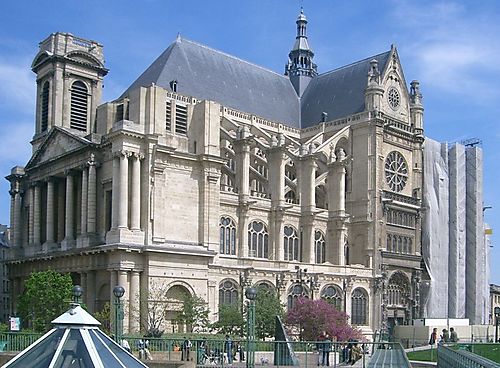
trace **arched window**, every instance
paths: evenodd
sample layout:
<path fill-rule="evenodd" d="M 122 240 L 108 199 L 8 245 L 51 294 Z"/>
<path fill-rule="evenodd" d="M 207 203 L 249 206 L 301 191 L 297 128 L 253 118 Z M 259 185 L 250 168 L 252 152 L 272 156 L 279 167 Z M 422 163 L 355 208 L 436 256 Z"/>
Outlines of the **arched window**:
<path fill-rule="evenodd" d="M 236 305 L 238 302 L 238 288 L 235 282 L 231 280 L 225 280 L 220 284 L 219 289 L 219 305 Z"/>
<path fill-rule="evenodd" d="M 315 232 L 315 259 L 316 263 L 323 263 L 325 262 L 325 258 L 326 246 L 324 234 L 321 231 L 317 230 Z"/>
<path fill-rule="evenodd" d="M 248 225 L 248 237 L 249 257 L 268 258 L 268 233 L 266 225 L 260 221 L 254 221 Z"/>
<path fill-rule="evenodd" d="M 45 81 L 42 88 L 41 105 L 40 127 L 41 132 L 47 131 L 48 127 L 48 123 L 49 101 L 49 81 Z"/>
<path fill-rule="evenodd" d="M 389 278 L 388 287 L 388 299 L 389 305 L 401 307 L 407 305 L 408 301 L 408 297 L 410 289 L 410 282 L 408 278 L 401 272 L 396 272 Z"/>
<path fill-rule="evenodd" d="M 284 226 L 284 259 L 290 261 L 295 260 L 299 260 L 299 241 L 298 237 L 297 232 L 293 227 L 289 226 Z"/>
<path fill-rule="evenodd" d="M 367 318 L 368 296 L 365 290 L 361 288 L 356 288 L 352 293 L 351 301 L 352 305 L 352 309 L 351 318 L 352 324 L 357 325 L 367 325 Z"/>
<path fill-rule="evenodd" d="M 335 285 L 329 285 L 323 289 L 321 294 L 321 298 L 324 299 L 331 304 L 338 310 L 342 310 L 343 308 L 343 294 L 339 287 Z"/>
<path fill-rule="evenodd" d="M 70 120 L 70 127 L 77 130 L 83 131 L 87 131 L 88 113 L 88 91 L 86 86 L 83 82 L 79 81 L 75 81 L 72 85 L 71 90 L 71 97 Z"/>
<path fill-rule="evenodd" d="M 220 254 L 232 255 L 236 255 L 236 227 L 234 222 L 231 218 L 227 217 L 221 217 L 220 222 Z"/>
<path fill-rule="evenodd" d="M 294 306 L 297 299 L 302 296 L 308 298 L 308 292 L 307 290 L 302 284 L 296 283 L 291 288 L 288 295 L 287 300 L 287 306 L 288 310 L 292 309 Z"/>

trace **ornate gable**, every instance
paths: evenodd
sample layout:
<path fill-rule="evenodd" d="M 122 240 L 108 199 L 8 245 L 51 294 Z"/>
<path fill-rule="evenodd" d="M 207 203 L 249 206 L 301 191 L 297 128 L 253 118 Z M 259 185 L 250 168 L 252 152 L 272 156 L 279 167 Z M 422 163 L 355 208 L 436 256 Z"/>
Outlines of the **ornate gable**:
<path fill-rule="evenodd" d="M 47 136 L 45 140 L 31 158 L 26 167 L 28 169 L 53 160 L 85 148 L 93 144 L 92 142 L 82 137 L 75 135 L 64 129 L 56 126 Z"/>

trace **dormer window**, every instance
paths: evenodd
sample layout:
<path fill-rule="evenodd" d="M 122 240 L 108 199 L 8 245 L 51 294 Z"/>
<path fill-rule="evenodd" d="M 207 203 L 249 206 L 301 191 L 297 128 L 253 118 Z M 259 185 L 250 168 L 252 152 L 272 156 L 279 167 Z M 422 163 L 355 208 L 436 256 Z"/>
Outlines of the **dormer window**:
<path fill-rule="evenodd" d="M 177 92 L 177 81 L 175 80 L 173 80 L 169 82 L 170 87 L 173 92 Z"/>

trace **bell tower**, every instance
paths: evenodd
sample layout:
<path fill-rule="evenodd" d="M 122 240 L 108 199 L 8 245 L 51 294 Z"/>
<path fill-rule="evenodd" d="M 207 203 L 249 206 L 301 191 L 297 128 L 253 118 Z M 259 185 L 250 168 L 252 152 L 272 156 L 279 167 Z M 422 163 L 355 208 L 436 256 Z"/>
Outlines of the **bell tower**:
<path fill-rule="evenodd" d="M 288 75 L 299 97 L 301 97 L 307 86 L 312 78 L 317 75 L 317 65 L 313 63 L 314 54 L 309 46 L 307 38 L 307 20 L 302 8 L 296 22 L 297 26 L 297 34 L 295 43 L 289 54 L 289 60 L 285 67 L 285 75 Z"/>
<path fill-rule="evenodd" d="M 109 71 L 104 67 L 103 46 L 97 42 L 80 38 L 68 33 L 58 33 L 52 34 L 39 44 L 39 51 L 33 61 L 31 68 L 37 76 L 36 120 L 34 140 L 35 145 L 51 128 L 58 126 L 70 129 L 76 133 L 86 135 L 94 131 L 96 109 L 101 100 L 103 78 Z"/>

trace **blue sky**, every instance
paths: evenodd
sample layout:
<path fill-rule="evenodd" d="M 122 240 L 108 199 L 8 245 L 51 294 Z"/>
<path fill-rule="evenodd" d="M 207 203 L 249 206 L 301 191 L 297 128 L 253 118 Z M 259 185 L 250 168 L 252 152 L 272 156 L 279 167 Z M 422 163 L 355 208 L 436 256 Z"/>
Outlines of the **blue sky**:
<path fill-rule="evenodd" d="M 179 32 L 185 37 L 281 73 L 295 37 L 295 19 L 302 4 L 309 21 L 308 34 L 319 71 L 323 72 L 387 50 L 394 43 L 398 48 L 407 80 L 420 79 L 425 107 L 425 134 L 435 140 L 452 142 L 476 137 L 482 140 L 485 159 L 484 171 L 485 205 L 494 207 L 484 213 L 486 220 L 498 234 L 500 230 L 500 196 L 496 193 L 500 181 L 500 122 L 500 41 L 500 2 L 494 0 L 472 1 L 428 1 L 380 0 L 376 2 L 356 0 L 273 0 L 251 1 L 222 0 L 206 1 L 173 1 L 169 0 L 117 1 L 47 1 L 1 1 L 0 10 L 0 174 L 6 176 L 14 165 L 25 165 L 30 155 L 30 142 L 34 127 L 35 77 L 30 70 L 30 64 L 37 51 L 38 43 L 52 32 L 61 31 L 96 40 L 104 45 L 106 64 L 110 71 L 104 82 L 104 102 L 118 97 L 137 77 L 175 38 Z M 0 223 L 9 223 L 9 205 L 8 182 L 0 179 Z M 493 236 L 491 281 L 500 284 L 500 269 L 495 266 L 500 257 L 499 235 Z"/>

